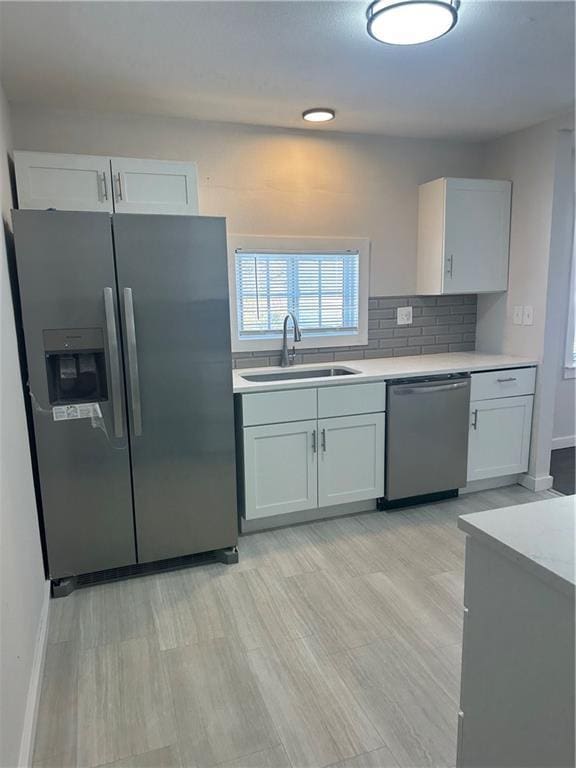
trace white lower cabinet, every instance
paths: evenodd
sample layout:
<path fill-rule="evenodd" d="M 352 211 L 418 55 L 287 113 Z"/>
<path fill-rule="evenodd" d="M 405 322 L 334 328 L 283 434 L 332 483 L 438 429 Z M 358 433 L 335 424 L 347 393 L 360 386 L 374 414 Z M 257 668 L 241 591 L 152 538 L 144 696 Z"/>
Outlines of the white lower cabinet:
<path fill-rule="evenodd" d="M 378 498 L 384 495 L 385 447 L 385 382 L 321 389 L 310 388 L 247 394 L 242 397 L 239 411 L 242 425 L 243 463 L 242 475 L 244 516 L 246 521 Z M 367 410 L 373 409 L 379 412 L 358 413 L 363 404 Z"/>
<path fill-rule="evenodd" d="M 309 420 L 244 428 L 244 471 L 245 519 L 255 519 L 311 509 L 317 506 L 318 485 L 317 480 L 317 420 Z"/>
<path fill-rule="evenodd" d="M 472 401 L 470 405 L 470 424 L 467 480 L 471 481 L 522 473 L 528 469 L 533 401 L 533 396 L 510 397 Z"/>
<path fill-rule="evenodd" d="M 370 414 L 322 419 L 318 421 L 319 444 L 318 465 L 318 499 L 320 507 L 336 505 L 380 497 L 384 495 L 385 413 Z"/>

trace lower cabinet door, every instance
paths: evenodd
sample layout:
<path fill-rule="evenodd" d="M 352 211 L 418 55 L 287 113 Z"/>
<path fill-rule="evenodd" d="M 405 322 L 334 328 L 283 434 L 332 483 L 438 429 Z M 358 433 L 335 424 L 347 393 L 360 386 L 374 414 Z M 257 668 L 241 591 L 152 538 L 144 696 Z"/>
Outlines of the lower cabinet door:
<path fill-rule="evenodd" d="M 528 469 L 533 401 L 533 395 L 477 401 L 472 401 L 470 405 L 470 426 L 467 480 L 471 481 L 521 473 Z"/>
<path fill-rule="evenodd" d="M 318 469 L 319 507 L 323 507 L 381 497 L 384 493 L 385 413 L 370 414 L 322 419 L 318 421 L 319 436 Z"/>
<path fill-rule="evenodd" d="M 244 457 L 245 513 L 246 519 L 260 518 L 306 510 L 317 507 L 318 496 L 317 473 L 317 420 L 303 421 L 244 428 Z"/>

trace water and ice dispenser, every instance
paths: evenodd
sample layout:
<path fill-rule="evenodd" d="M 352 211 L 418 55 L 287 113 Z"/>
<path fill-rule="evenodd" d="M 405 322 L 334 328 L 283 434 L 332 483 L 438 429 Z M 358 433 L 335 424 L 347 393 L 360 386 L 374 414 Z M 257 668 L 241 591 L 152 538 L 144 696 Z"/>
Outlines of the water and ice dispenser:
<path fill-rule="evenodd" d="M 99 328 L 86 329 L 44 330 L 43 334 L 48 384 L 49 401 L 51 405 L 63 405 L 106 401 L 108 396 L 103 330 Z"/>

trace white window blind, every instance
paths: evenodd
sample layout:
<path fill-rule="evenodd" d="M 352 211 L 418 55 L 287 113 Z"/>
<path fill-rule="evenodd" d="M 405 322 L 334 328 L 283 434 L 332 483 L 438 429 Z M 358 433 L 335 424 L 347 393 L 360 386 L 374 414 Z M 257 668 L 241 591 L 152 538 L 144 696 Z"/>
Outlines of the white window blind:
<path fill-rule="evenodd" d="M 240 338 L 274 338 L 281 335 L 284 316 L 291 310 L 295 315 L 303 332 L 315 335 L 341 335 L 358 333 L 359 315 L 359 251 L 310 253 L 298 252 L 249 252 L 236 250 L 236 298 L 238 333 Z"/>

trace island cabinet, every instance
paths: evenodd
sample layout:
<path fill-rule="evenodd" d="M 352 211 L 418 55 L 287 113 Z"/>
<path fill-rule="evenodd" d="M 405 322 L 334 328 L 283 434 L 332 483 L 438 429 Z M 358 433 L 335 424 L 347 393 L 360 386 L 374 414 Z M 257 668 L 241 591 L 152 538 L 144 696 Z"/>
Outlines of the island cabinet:
<path fill-rule="evenodd" d="M 552 496 L 548 500 L 461 516 L 457 525 L 467 533 L 466 548 L 462 666 L 457 759 L 457 768 L 544 768 L 573 767 L 575 763 L 574 735 L 575 627 L 574 546 L 574 498 Z"/>
<path fill-rule="evenodd" d="M 244 517 L 248 520 L 270 517 L 381 497 L 384 493 L 385 397 L 385 382 L 245 394 L 239 397 L 239 432 L 241 496 Z"/>
<path fill-rule="evenodd" d="M 477 179 L 441 178 L 419 186 L 418 240 L 417 261 L 417 293 L 422 294 L 456 294 L 506 291 L 508 282 L 509 240 L 511 201 L 511 182 Z"/>
<path fill-rule="evenodd" d="M 14 156 L 19 209 L 95 211 L 123 213 L 185 214 L 198 214 L 197 171 L 195 163 L 69 154 L 62 154 L 22 151 L 15 151 Z"/>

